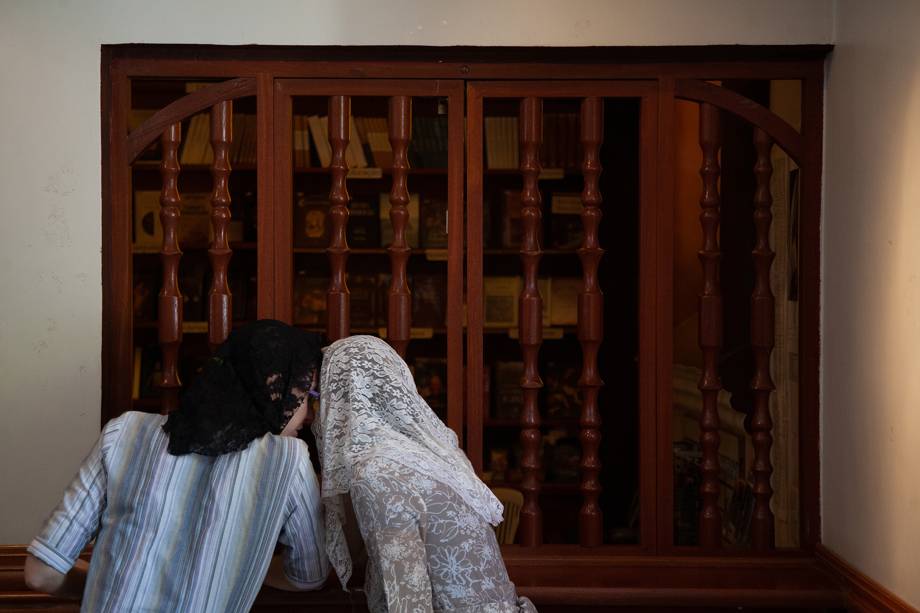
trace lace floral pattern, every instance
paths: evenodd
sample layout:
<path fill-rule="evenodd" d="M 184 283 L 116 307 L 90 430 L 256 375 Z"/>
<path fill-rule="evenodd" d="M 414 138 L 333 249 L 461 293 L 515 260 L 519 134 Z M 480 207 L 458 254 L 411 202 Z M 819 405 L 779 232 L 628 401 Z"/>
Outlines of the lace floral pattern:
<path fill-rule="evenodd" d="M 534 606 L 525 598 L 518 599 L 507 574 L 493 529 L 452 490 L 420 471 L 393 462 L 384 456 L 373 455 L 364 459 L 355 469 L 355 478 L 351 491 L 352 502 L 362 535 L 368 549 L 368 564 L 365 581 L 369 609 L 374 612 L 412 613 L 430 611 L 493 613 L 536 612 Z"/>
<path fill-rule="evenodd" d="M 326 531 L 326 551 L 344 587 L 351 574 L 351 561 L 342 529 L 344 514 L 342 495 L 350 491 L 355 480 L 355 468 L 372 455 L 389 460 L 393 464 L 415 469 L 433 488 L 435 483 L 450 491 L 471 510 L 482 524 L 497 524 L 502 518 L 502 505 L 478 478 L 463 451 L 459 449 L 456 435 L 440 421 L 418 393 L 407 365 L 385 341 L 371 336 L 354 336 L 334 342 L 325 351 L 321 374 L 321 398 L 320 409 L 312 427 L 322 468 L 322 496 L 325 507 Z"/>

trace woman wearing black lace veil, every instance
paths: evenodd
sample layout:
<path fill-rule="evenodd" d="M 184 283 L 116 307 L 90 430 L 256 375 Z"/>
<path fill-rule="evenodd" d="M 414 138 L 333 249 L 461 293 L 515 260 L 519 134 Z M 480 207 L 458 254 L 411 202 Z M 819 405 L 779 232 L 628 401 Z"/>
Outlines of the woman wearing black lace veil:
<path fill-rule="evenodd" d="M 407 365 L 386 342 L 372 336 L 354 336 L 337 341 L 325 349 L 320 385 L 321 406 L 312 427 L 322 468 L 322 496 L 325 507 L 326 551 L 344 587 L 352 572 L 352 557 L 345 534 L 351 529 L 348 510 L 351 505 L 368 553 L 365 586 L 369 608 L 376 613 L 430 611 L 465 613 L 533 613 L 536 609 L 528 599 L 518 597 L 505 568 L 492 526 L 502 520 L 502 505 L 477 476 L 458 443 L 456 435 L 442 423 L 418 393 Z"/>
<path fill-rule="evenodd" d="M 322 548 L 324 540 L 318 485 L 306 444 L 295 437 L 307 413 L 307 399 L 313 390 L 321 361 L 321 338 L 276 321 L 263 320 L 233 331 L 180 399 L 180 409 L 167 417 L 130 411 L 109 422 L 61 502 L 29 549 L 25 580 L 34 589 L 60 594 L 83 595 L 83 610 L 166 611 L 249 611 L 262 583 L 283 589 L 298 590 L 317 589 L 324 584 L 330 566 Z M 96 538 L 87 575 L 74 561 L 89 541 Z M 278 542 L 284 545 L 283 554 L 269 567 Z"/>

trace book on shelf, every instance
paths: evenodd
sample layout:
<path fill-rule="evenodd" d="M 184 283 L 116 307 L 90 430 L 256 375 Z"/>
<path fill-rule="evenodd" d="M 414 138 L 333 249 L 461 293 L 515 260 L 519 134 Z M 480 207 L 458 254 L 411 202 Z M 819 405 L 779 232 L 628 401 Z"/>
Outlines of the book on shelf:
<path fill-rule="evenodd" d="M 379 273 L 375 276 L 377 277 L 376 326 L 384 327 L 388 325 L 389 295 L 389 286 L 391 279 L 391 273 Z M 407 280 L 407 283 L 411 285 L 411 280 Z"/>
<path fill-rule="evenodd" d="M 554 277 L 550 284 L 550 293 L 551 297 L 550 314 L 551 325 L 555 326 L 576 325 L 578 321 L 578 296 L 582 289 L 583 282 L 582 278 Z"/>
<path fill-rule="evenodd" d="M 133 283 L 132 298 L 133 317 L 135 322 L 148 322 L 157 320 L 158 289 L 159 285 L 155 270 L 139 270 L 135 266 Z"/>
<path fill-rule="evenodd" d="M 558 249 L 571 249 L 578 248 L 582 242 L 583 232 L 581 214 L 583 207 L 580 193 L 574 192 L 560 192 L 551 194 L 551 247 Z"/>
<path fill-rule="evenodd" d="M 331 165 L 332 155 L 332 150 L 329 138 L 327 116 L 312 115 L 308 117 L 309 130 L 322 167 L 326 168 Z M 355 123 L 354 118 L 349 119 L 349 141 L 346 147 L 345 156 L 345 161 L 348 168 L 363 168 L 368 166 L 367 161 Z"/>
<path fill-rule="evenodd" d="M 182 264 L 179 268 L 179 289 L 182 296 L 183 308 L 183 322 L 190 322 L 205 321 L 208 316 L 208 296 L 209 286 L 208 282 L 210 274 L 208 261 L 202 258 L 196 258 Z"/>
<path fill-rule="evenodd" d="M 417 273 L 412 276 L 411 290 L 412 306 L 412 324 L 416 327 L 437 328 L 445 325 L 446 315 L 446 280 L 444 276 L 436 274 Z"/>
<path fill-rule="evenodd" d="M 161 351 L 158 344 L 135 348 L 134 355 L 132 390 L 132 399 L 154 399 L 160 397 L 159 381 L 162 376 L 162 366 Z"/>
<path fill-rule="evenodd" d="M 518 303 L 521 287 L 521 278 L 516 276 L 488 276 L 483 279 L 483 297 L 484 327 L 512 327 L 518 325 Z"/>
<path fill-rule="evenodd" d="M 328 230 L 328 216 L 329 204 L 327 196 L 315 195 L 306 196 L 301 192 L 296 193 L 293 221 L 293 236 L 294 246 L 300 248 L 315 248 L 326 247 L 329 241 Z"/>
<path fill-rule="evenodd" d="M 501 247 L 505 249 L 521 248 L 523 237 L 522 208 L 521 191 L 517 189 L 507 189 L 502 191 L 501 212 Z M 542 223 L 537 230 L 538 240 L 543 244 L 543 236 Z"/>
<path fill-rule="evenodd" d="M 346 231 L 348 245 L 353 248 L 377 248 L 381 247 L 380 233 L 379 202 L 375 199 L 357 198 L 350 203 L 349 210 L 350 214 Z"/>
<path fill-rule="evenodd" d="M 142 249 L 158 249 L 162 246 L 163 238 L 163 231 L 160 216 L 160 191 L 139 190 L 134 192 L 134 247 Z"/>
<path fill-rule="evenodd" d="M 258 313 L 258 279 L 255 273 L 248 275 L 246 283 L 245 312 L 244 319 L 249 320 L 253 320 L 257 319 Z"/>
<path fill-rule="evenodd" d="M 421 202 L 420 242 L 423 248 L 430 249 L 442 249 L 448 247 L 447 224 L 448 209 L 446 197 L 426 197 Z"/>
<path fill-rule="evenodd" d="M 497 419 L 518 419 L 523 405 L 523 390 L 521 386 L 524 370 L 524 364 L 520 361 L 498 361 L 493 364 L 494 380 L 494 387 L 495 400 L 493 404 L 493 417 Z"/>
<path fill-rule="evenodd" d="M 323 326 L 326 322 L 326 310 L 328 279 L 309 276 L 306 270 L 299 270 L 295 276 L 294 283 L 294 311 L 293 318 L 295 324 L 318 326 Z"/>
<path fill-rule="evenodd" d="M 181 146 L 180 165 L 204 165 L 213 163 L 213 152 L 210 142 L 210 114 L 205 112 L 194 115 L 189 122 L 187 132 Z"/>
<path fill-rule="evenodd" d="M 190 192 L 181 196 L 180 203 L 180 214 L 178 226 L 178 239 L 181 244 L 200 246 L 208 245 L 212 239 L 213 233 L 211 225 L 211 194 L 207 192 Z"/>
<path fill-rule="evenodd" d="M 546 362 L 543 372 L 543 395 L 544 413 L 547 418 L 560 419 L 575 419 L 580 416 L 582 403 L 581 392 L 578 383 L 580 374 L 578 366 L 568 361 L 561 361 L 551 360 Z"/>
<path fill-rule="evenodd" d="M 255 192 L 250 189 L 246 189 L 241 197 L 232 201 L 236 209 L 234 215 L 242 221 L 243 231 L 242 240 L 248 242 L 256 242 L 258 238 L 258 223 L 257 200 Z"/>
<path fill-rule="evenodd" d="M 243 133 L 240 139 L 240 145 L 237 158 L 234 162 L 244 165 L 255 166 L 257 162 L 257 144 L 258 140 L 257 135 L 257 117 L 253 114 L 243 114 L 241 122 L 243 129 Z"/>
<path fill-rule="evenodd" d="M 406 242 L 410 248 L 414 249 L 419 247 L 419 229 L 420 201 L 418 193 L 412 193 L 407 207 L 409 215 L 405 232 Z M 379 213 L 381 242 L 381 246 L 386 248 L 392 244 L 394 236 L 393 229 L 390 220 L 390 208 L 389 193 L 379 193 Z"/>
<path fill-rule="evenodd" d="M 350 317 L 351 325 L 357 327 L 374 327 L 377 322 L 378 279 L 376 275 L 371 274 L 349 273 L 346 278 L 350 294 Z"/>
<path fill-rule="evenodd" d="M 310 162 L 309 127 L 307 117 L 303 115 L 293 115 L 292 135 L 293 139 L 293 161 L 295 169 L 309 168 L 311 164 Z"/>
<path fill-rule="evenodd" d="M 441 420 L 446 422 L 447 414 L 447 392 L 446 388 L 447 376 L 447 360 L 443 358 L 416 357 L 413 362 L 413 374 L 418 393 L 438 416 Z"/>
<path fill-rule="evenodd" d="M 355 117 L 354 119 L 358 132 L 359 138 L 367 145 L 373 165 L 379 168 L 392 168 L 393 155 L 388 132 L 387 119 L 382 117 Z"/>
<path fill-rule="evenodd" d="M 415 167 L 447 168 L 447 116 L 431 116 L 415 115 L 413 119 L 413 131 L 409 146 L 410 164 Z"/>
<path fill-rule="evenodd" d="M 487 169 L 517 169 L 519 165 L 519 153 L 517 117 L 486 117 L 484 123 Z"/>
<path fill-rule="evenodd" d="M 248 277 L 245 275 L 231 274 L 228 284 L 231 295 L 231 307 L 232 311 L 231 315 L 233 320 L 238 321 L 249 319 L 247 316 L 248 292 Z"/>
<path fill-rule="evenodd" d="M 562 429 L 554 429 L 548 431 L 543 437 L 543 467 L 545 471 L 545 480 L 549 483 L 578 483 L 580 478 L 580 465 L 581 453 L 578 438 L 567 431 Z"/>

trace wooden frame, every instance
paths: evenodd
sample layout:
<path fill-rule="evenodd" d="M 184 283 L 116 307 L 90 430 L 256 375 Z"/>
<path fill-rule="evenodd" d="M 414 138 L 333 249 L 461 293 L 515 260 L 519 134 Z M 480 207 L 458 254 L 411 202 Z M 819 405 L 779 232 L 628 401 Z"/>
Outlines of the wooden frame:
<path fill-rule="evenodd" d="M 668 61 L 681 55 L 672 49 L 626 50 L 620 49 L 543 51 L 535 49 L 490 50 L 462 49 L 309 49 L 271 48 L 260 50 L 126 45 L 102 47 L 103 227 L 103 336 L 102 421 L 122 411 L 132 396 L 126 366 L 131 364 L 132 328 L 130 309 L 131 256 L 130 233 L 130 160 L 144 139 L 156 137 L 157 127 L 150 122 L 141 130 L 126 134 L 131 79 L 144 76 L 235 79 L 220 92 L 224 99 L 253 94 L 257 97 L 258 167 L 265 170 L 273 163 L 274 139 L 285 97 L 306 79 L 342 95 L 341 85 L 353 83 L 355 95 L 387 90 L 387 81 L 403 79 L 405 86 L 428 91 L 425 79 L 461 81 L 513 80 L 514 96 L 520 97 L 532 78 L 533 94 L 550 98 L 554 92 L 587 92 L 599 96 L 606 87 L 643 97 L 642 129 L 657 135 L 650 150 L 656 172 L 642 175 L 643 199 L 657 203 L 652 214 L 643 210 L 650 234 L 641 239 L 657 246 L 655 257 L 647 261 L 640 299 L 654 306 L 655 327 L 640 329 L 641 341 L 655 347 L 656 363 L 642 365 L 641 404 L 657 407 L 650 417 L 643 409 L 643 437 L 657 438 L 657 457 L 643 457 L 644 488 L 654 487 L 655 496 L 644 490 L 642 496 L 660 509 L 672 508 L 670 449 L 661 443 L 670 439 L 670 360 L 672 355 L 671 298 L 673 278 L 671 245 L 658 237 L 671 236 L 673 220 L 673 144 L 668 140 L 673 124 L 676 98 L 701 99 L 754 121 L 801 163 L 803 180 L 801 229 L 800 368 L 800 467 L 802 550 L 811 551 L 820 539 L 818 436 L 821 133 L 824 46 L 788 48 L 712 48 L 683 54 L 694 61 Z M 291 264 L 278 252 L 279 236 L 288 226 L 273 206 L 284 190 L 277 172 L 259 172 L 258 316 L 285 318 Z M 764 117 L 762 112 L 700 81 L 729 78 L 802 80 L 803 123 L 800 135 Z M 651 527 L 644 521 L 640 548 L 602 547 L 603 552 L 696 553 L 695 549 L 670 548 L 673 537 L 669 513 L 655 511 Z M 470 309 L 466 351 L 474 362 L 481 353 L 481 315 Z M 207 108 L 210 98 L 200 97 L 156 118 L 165 125 L 190 108 Z M 462 355 L 460 315 L 454 310 L 451 315 L 450 355 Z M 449 173 L 450 197 L 463 202 L 462 168 L 452 162 Z M 481 371 L 471 368 L 467 383 L 467 398 L 471 401 L 482 387 Z M 499 82 L 471 84 L 474 96 L 502 94 Z M 469 168 L 481 167 L 481 147 L 470 146 L 466 158 Z M 468 260 L 467 281 L 481 280 L 481 261 Z M 463 132 L 462 118 L 453 113 L 450 122 L 451 143 Z M 462 399 L 454 399 L 449 408 L 451 423 L 461 421 Z M 452 232 L 450 253 L 462 252 L 462 235 Z M 461 279 L 463 262 L 451 260 L 450 279 Z M 450 389 L 460 389 L 458 368 L 451 371 Z M 477 252 L 475 232 L 467 233 L 468 250 Z M 477 305 L 477 287 L 470 285 L 468 300 Z M 469 227 L 476 227 L 475 206 L 470 207 Z M 470 451 L 475 459 L 475 433 L 470 429 Z M 450 151 L 453 160 L 460 156 L 462 143 Z M 472 130 L 466 135 L 472 145 L 480 137 Z M 470 124 L 476 124 L 475 105 L 470 105 Z M 467 186 L 472 200 L 476 186 L 468 177 Z M 200 59 L 181 59 L 192 49 Z M 452 284 L 451 295 L 457 298 L 458 283 Z M 452 207 L 452 215 L 462 214 L 462 207 Z M 451 228 L 463 221 L 451 217 Z"/>

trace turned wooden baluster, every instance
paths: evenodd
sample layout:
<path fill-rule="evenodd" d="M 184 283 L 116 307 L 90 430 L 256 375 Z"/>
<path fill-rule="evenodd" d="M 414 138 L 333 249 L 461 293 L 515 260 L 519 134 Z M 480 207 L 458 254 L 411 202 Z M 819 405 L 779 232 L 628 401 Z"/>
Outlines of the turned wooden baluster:
<path fill-rule="evenodd" d="M 409 219 L 408 205 L 410 198 L 407 186 L 407 175 L 409 167 L 407 152 L 409 141 L 411 137 L 411 96 L 394 96 L 389 99 L 389 138 L 393 152 L 392 185 L 389 197 L 390 205 L 390 220 L 393 230 L 393 242 L 388 247 L 391 265 L 391 278 L 388 295 L 388 319 L 387 338 L 389 343 L 401 356 L 405 357 L 411 334 L 411 298 L 406 269 L 411 250 L 406 239 L 406 230 Z"/>
<path fill-rule="evenodd" d="M 221 101 L 211 108 L 210 140 L 214 155 L 211 171 L 213 187 L 211 198 L 211 216 L 214 238 L 208 252 L 212 270 L 212 277 L 209 295 L 209 344 L 212 350 L 225 341 L 230 332 L 232 321 L 231 295 L 228 284 L 228 270 L 232 252 L 229 247 L 227 236 L 228 226 L 231 218 L 230 205 L 231 200 L 228 183 L 231 170 L 229 152 L 232 139 L 232 101 Z"/>
<path fill-rule="evenodd" d="M 769 234 L 772 221 L 772 197 L 770 185 L 773 170 L 770 157 L 773 141 L 762 129 L 754 128 L 754 141 L 757 157 L 755 166 L 756 188 L 754 199 L 754 218 L 756 233 L 756 243 L 752 252 L 755 270 L 755 283 L 751 299 L 751 340 L 754 356 L 754 374 L 752 382 L 753 398 L 753 410 L 751 429 L 754 450 L 753 471 L 754 506 L 751 529 L 753 548 L 761 552 L 774 548 L 774 517 L 770 507 L 770 500 L 773 493 L 770 481 L 773 469 L 770 457 L 773 440 L 769 402 L 771 393 L 775 389 L 770 370 L 770 360 L 774 342 L 775 307 L 771 284 L 771 267 L 775 255 L 771 248 Z"/>
<path fill-rule="evenodd" d="M 330 243 L 327 249 L 331 269 L 330 284 L 327 294 L 327 334 L 329 342 L 349 336 L 350 324 L 350 298 L 346 280 L 346 265 L 349 253 L 346 235 L 346 231 L 349 215 L 348 205 L 350 200 L 346 184 L 348 168 L 345 155 L 349 140 L 350 96 L 333 96 L 329 99 L 328 127 L 329 139 L 332 151 L 332 157 L 330 166 L 331 178 L 329 222 L 330 226 Z"/>
<path fill-rule="evenodd" d="M 603 295 L 598 284 L 598 267 L 604 252 L 598 242 L 598 231 L 603 213 L 600 207 L 602 199 L 598 184 L 602 168 L 599 156 L 600 147 L 603 141 L 604 121 L 604 103 L 602 98 L 590 97 L 583 100 L 581 106 L 581 141 L 584 152 L 582 170 L 584 178 L 582 219 L 583 229 L 583 241 L 578 251 L 583 271 L 583 288 L 578 297 L 578 337 L 582 348 L 583 364 L 579 384 L 583 401 L 580 422 L 580 438 L 582 450 L 581 466 L 582 476 L 581 487 L 583 501 L 579 516 L 580 543 L 584 546 L 599 546 L 603 539 L 603 517 L 598 501 L 601 488 L 599 477 L 601 463 L 598 454 L 601 436 L 598 394 L 603 382 L 599 376 L 597 360 L 599 348 L 603 337 Z"/>
<path fill-rule="evenodd" d="M 162 183 L 160 201 L 160 217 L 163 230 L 163 241 L 160 254 L 162 266 L 162 285 L 158 298 L 158 339 L 162 354 L 162 372 L 158 383 L 161 389 L 161 412 L 168 413 L 178 409 L 178 393 L 181 386 L 177 368 L 179 348 L 182 341 L 183 303 L 178 280 L 179 265 L 182 254 L 178 242 L 178 226 L 181 213 L 178 186 L 179 165 L 178 150 L 181 139 L 181 123 L 175 123 L 165 130 L 161 137 L 162 155 L 160 170 Z"/>
<path fill-rule="evenodd" d="M 718 236 L 720 197 L 718 184 L 720 173 L 718 154 L 721 145 L 719 109 L 704 102 L 700 106 L 700 146 L 704 155 L 700 172 L 703 185 L 700 219 L 703 235 L 703 247 L 698 253 L 703 269 L 703 287 L 699 299 L 699 343 L 702 351 L 703 369 L 698 386 L 702 395 L 702 411 L 700 421 L 702 456 L 701 465 L 702 481 L 700 489 L 702 501 L 699 523 L 700 544 L 707 548 L 720 547 L 722 518 L 718 503 L 720 490 L 718 453 L 720 441 L 719 431 L 718 396 L 721 386 L 718 368 L 719 354 L 722 342 L 722 302 L 719 275 L 720 254 Z"/>
<path fill-rule="evenodd" d="M 520 113 L 521 171 L 523 178 L 521 197 L 521 214 L 523 231 L 521 253 L 524 285 L 519 301 L 519 337 L 523 355 L 524 371 L 522 383 L 523 397 L 520 438 L 523 450 L 521 464 L 523 474 L 521 488 L 525 497 L 520 517 L 521 543 L 526 546 L 536 546 L 542 543 L 542 513 L 539 503 L 540 484 L 539 480 L 541 435 L 538 396 L 543 384 L 538 372 L 538 356 L 542 338 L 542 302 L 539 292 L 537 279 L 541 248 L 539 237 L 542 223 L 541 198 L 538 182 L 541 167 L 539 154 L 542 137 L 542 99 L 531 97 L 521 100 Z"/>

